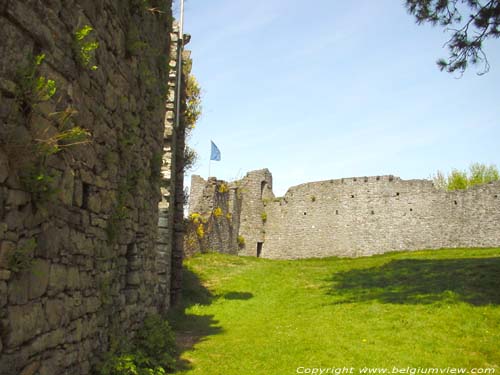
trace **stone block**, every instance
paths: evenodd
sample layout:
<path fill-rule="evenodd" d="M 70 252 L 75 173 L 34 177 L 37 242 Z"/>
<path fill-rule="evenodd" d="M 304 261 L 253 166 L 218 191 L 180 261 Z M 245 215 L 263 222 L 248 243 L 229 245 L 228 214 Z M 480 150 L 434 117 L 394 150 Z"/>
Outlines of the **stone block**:
<path fill-rule="evenodd" d="M 2 268 L 7 269 L 9 261 L 10 255 L 15 249 L 17 245 L 13 242 L 7 241 L 2 241 L 0 244 L 0 268 Z"/>
<path fill-rule="evenodd" d="M 74 171 L 70 168 L 66 168 L 62 176 L 59 186 L 59 197 L 62 202 L 67 205 L 72 205 L 73 201 L 74 189 L 74 181 L 75 183 Z"/>
<path fill-rule="evenodd" d="M 59 328 L 43 334 L 35 338 L 30 344 L 31 349 L 35 352 L 40 353 L 54 348 L 60 345 L 63 345 L 66 341 L 66 332 L 63 328 Z"/>
<path fill-rule="evenodd" d="M 52 264 L 50 268 L 49 289 L 52 293 L 56 294 L 63 291 L 67 288 L 68 282 L 68 270 L 67 266 L 59 264 Z"/>
<path fill-rule="evenodd" d="M 85 309 L 85 313 L 90 314 L 94 313 L 98 311 L 102 304 L 100 298 L 93 296 L 95 297 L 89 297 L 84 300 Z"/>
<path fill-rule="evenodd" d="M 69 316 L 67 308 L 63 300 L 56 298 L 46 300 L 45 308 L 45 312 L 47 317 L 48 323 L 51 329 L 54 329 L 58 327 L 67 325 L 69 321 Z"/>
<path fill-rule="evenodd" d="M 8 270 L 0 270 L 0 280 L 9 280 L 12 275 L 12 274 L 13 273 Z"/>
<path fill-rule="evenodd" d="M 58 257 L 63 246 L 67 241 L 69 232 L 67 227 L 60 228 L 51 225 L 44 228 L 42 232 L 38 237 L 37 244 L 37 255 L 43 257 L 49 258 L 53 258 Z"/>
<path fill-rule="evenodd" d="M 10 348 L 14 348 L 40 334 L 44 332 L 48 329 L 48 324 L 45 318 L 44 311 L 41 303 L 31 303 L 21 306 L 9 306 L 7 310 L 8 332 L 5 345 Z"/>
<path fill-rule="evenodd" d="M 30 201 L 31 199 L 31 195 L 24 191 L 11 189 L 13 190 L 9 190 L 9 192 L 7 200 L 7 204 L 13 206 L 19 206 L 24 205 Z"/>
<path fill-rule="evenodd" d="M 81 207 L 83 203 L 83 184 L 81 180 L 75 179 L 74 183 L 73 192 L 73 205 L 78 206 L 76 207 Z"/>
<path fill-rule="evenodd" d="M 8 300 L 9 304 L 16 305 L 26 304 L 29 300 L 29 288 L 30 284 L 29 279 L 29 272 L 25 271 L 17 274 L 13 278 L 8 285 Z"/>
<path fill-rule="evenodd" d="M 2 308 L 7 304 L 8 296 L 8 290 L 7 283 L 4 281 L 0 281 L 0 308 Z M 0 352 L 1 354 L 1 349 Z"/>
<path fill-rule="evenodd" d="M 32 268 L 29 271 L 29 293 L 28 295 L 29 299 L 35 299 L 40 297 L 45 294 L 49 282 L 50 264 L 47 260 L 38 259 L 34 261 Z"/>
<path fill-rule="evenodd" d="M 67 270 L 67 285 L 68 289 L 72 290 L 76 290 L 80 288 L 80 278 L 79 269 L 76 267 L 69 267 Z"/>
<path fill-rule="evenodd" d="M 88 209 L 96 213 L 102 212 L 101 211 L 101 207 L 102 203 L 101 201 L 101 197 L 99 193 L 90 193 L 87 198 L 86 200 Z"/>
<path fill-rule="evenodd" d="M 28 364 L 21 372 L 20 375 L 35 375 L 38 370 L 40 367 L 40 362 L 38 361 Z"/>
<path fill-rule="evenodd" d="M 0 150 L 0 183 L 4 183 L 8 177 L 9 176 L 8 159 L 6 154 Z"/>

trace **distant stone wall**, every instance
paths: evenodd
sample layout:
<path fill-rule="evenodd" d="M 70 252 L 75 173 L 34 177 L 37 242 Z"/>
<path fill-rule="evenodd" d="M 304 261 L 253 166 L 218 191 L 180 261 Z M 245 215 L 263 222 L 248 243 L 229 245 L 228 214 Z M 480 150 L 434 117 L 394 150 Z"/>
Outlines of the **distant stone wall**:
<path fill-rule="evenodd" d="M 207 181 L 197 175 L 193 175 L 191 183 L 188 230 L 185 240 L 185 251 L 187 255 L 191 255 L 195 253 L 213 251 L 230 254 L 238 254 L 238 249 L 237 237 L 240 229 L 241 205 L 240 192 L 238 186 L 231 184 L 212 178 Z"/>
<path fill-rule="evenodd" d="M 182 199 L 182 158 L 183 147 L 183 129 L 173 129 L 175 58 L 169 65 L 171 42 L 172 22 L 170 1 L 150 1 L 151 8 L 137 0 L 96 0 L 73 1 L 3 0 L 0 4 L 0 96 L 0 374 L 89 374 L 92 366 L 109 347 L 110 338 L 133 334 L 147 314 L 162 311 L 169 306 L 175 239 L 175 222 Z M 89 144 L 78 145 L 59 137 L 78 126 L 91 132 Z M 88 25 L 94 29 L 78 43 L 76 35 Z M 160 205 L 161 219 L 158 204 L 162 198 L 171 204 Z M 48 79 L 58 88 L 53 95 Z M 98 49 L 84 43 L 98 41 Z M 46 58 L 36 66 L 36 55 Z"/>
<path fill-rule="evenodd" d="M 294 258 L 340 256 L 354 257 L 377 254 L 392 251 L 434 248 L 487 247 L 500 245 L 500 183 L 478 186 L 465 191 L 445 192 L 436 190 L 431 181 L 423 180 L 412 180 L 406 181 L 390 176 L 353 178 L 304 184 L 291 188 L 279 202 L 272 201 L 265 205 L 268 218 L 266 225 L 266 240 L 262 256 L 270 258 Z"/>
<path fill-rule="evenodd" d="M 244 179 L 230 184 L 240 186 L 241 205 L 240 226 L 237 234 L 245 238 L 245 248 L 238 252 L 242 255 L 257 255 L 268 258 L 283 259 L 336 256 L 354 257 L 377 254 L 391 251 L 412 250 L 430 248 L 487 247 L 500 246 L 500 182 L 477 186 L 465 191 L 446 192 L 437 190 L 430 180 L 412 180 L 406 181 L 394 176 L 387 176 L 352 178 L 308 183 L 290 188 L 284 197 L 275 198 L 272 192 L 272 178 L 268 170 L 249 172 Z M 195 189 L 199 189 L 204 180 L 196 180 Z"/>

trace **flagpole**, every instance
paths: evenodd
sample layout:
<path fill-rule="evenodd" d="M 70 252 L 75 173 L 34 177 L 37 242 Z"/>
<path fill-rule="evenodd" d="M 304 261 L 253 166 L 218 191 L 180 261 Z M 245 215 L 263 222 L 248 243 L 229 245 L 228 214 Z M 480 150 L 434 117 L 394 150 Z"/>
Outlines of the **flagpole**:
<path fill-rule="evenodd" d="M 211 157 L 209 161 L 209 165 L 208 178 L 206 179 L 210 178 L 210 174 L 211 162 Z"/>

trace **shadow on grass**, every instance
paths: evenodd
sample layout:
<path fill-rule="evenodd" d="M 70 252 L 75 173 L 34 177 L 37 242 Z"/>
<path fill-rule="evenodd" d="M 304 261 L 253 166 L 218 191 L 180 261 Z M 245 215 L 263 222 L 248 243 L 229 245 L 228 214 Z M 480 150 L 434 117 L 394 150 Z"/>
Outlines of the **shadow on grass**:
<path fill-rule="evenodd" d="M 500 303 L 500 257 L 478 258 L 426 260 L 409 259 L 395 260 L 381 266 L 363 269 L 355 269 L 335 274 L 330 280 L 334 283 L 328 293 L 336 298 L 336 303 L 345 303 L 371 301 L 399 304 L 427 304 L 443 302 L 448 303 L 465 302 L 475 306 Z"/>
<path fill-rule="evenodd" d="M 223 328 L 219 325 L 219 321 L 214 319 L 214 315 L 202 315 L 186 313 L 189 308 L 196 305 L 202 305 L 206 306 L 211 304 L 220 296 L 215 296 L 204 286 L 199 278 L 196 274 L 183 266 L 183 285 L 182 296 L 180 305 L 169 312 L 168 319 L 172 326 L 175 332 L 179 358 L 177 364 L 177 372 L 184 371 L 194 368 L 189 360 L 181 357 L 183 353 L 193 349 L 196 344 L 203 341 L 208 337 L 224 332 Z M 229 292 L 221 297 L 228 300 L 247 300 L 253 297 L 252 293 L 242 292 Z"/>
<path fill-rule="evenodd" d="M 248 292 L 229 292 L 223 295 L 223 297 L 224 299 L 229 300 L 247 300 L 253 297 L 253 294 Z"/>

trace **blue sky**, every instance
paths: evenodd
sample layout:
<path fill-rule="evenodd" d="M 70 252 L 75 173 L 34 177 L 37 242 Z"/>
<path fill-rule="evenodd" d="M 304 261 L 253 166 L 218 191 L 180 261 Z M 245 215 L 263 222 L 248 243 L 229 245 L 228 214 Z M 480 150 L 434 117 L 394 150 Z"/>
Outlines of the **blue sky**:
<path fill-rule="evenodd" d="M 203 90 L 203 115 L 189 141 L 201 157 L 185 180 L 189 184 L 191 173 L 207 177 L 211 140 L 218 144 L 223 160 L 211 163 L 211 175 L 226 180 L 240 178 L 250 170 L 267 168 L 272 172 L 275 195 L 283 195 L 289 187 L 306 182 L 346 177 L 391 174 L 407 179 L 427 178 L 438 170 L 465 169 L 472 161 L 500 165 L 500 94 L 500 40 L 487 41 L 485 50 L 492 68 L 488 74 L 479 77 L 474 66 L 461 78 L 439 71 L 435 63 L 438 58 L 448 56 L 443 46 L 448 38 L 441 28 L 417 25 L 404 8 L 402 0 L 315 1 L 281 0 L 185 0 L 185 32 L 193 35 L 188 48 L 192 51 L 193 71 Z"/>

